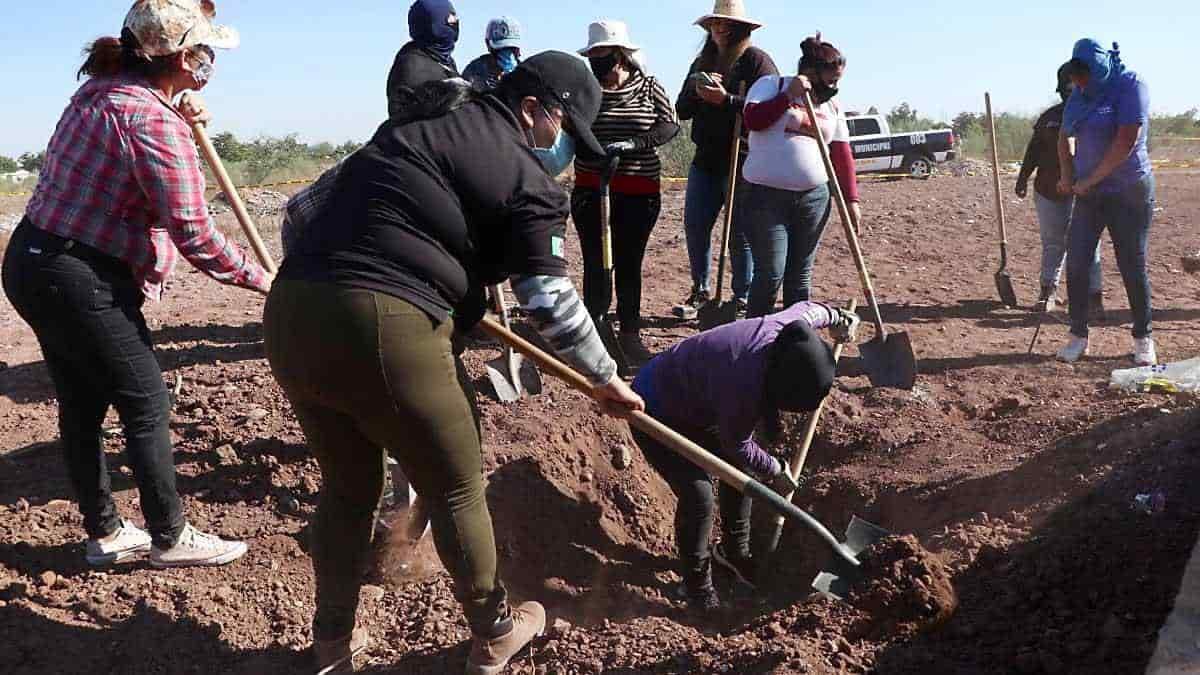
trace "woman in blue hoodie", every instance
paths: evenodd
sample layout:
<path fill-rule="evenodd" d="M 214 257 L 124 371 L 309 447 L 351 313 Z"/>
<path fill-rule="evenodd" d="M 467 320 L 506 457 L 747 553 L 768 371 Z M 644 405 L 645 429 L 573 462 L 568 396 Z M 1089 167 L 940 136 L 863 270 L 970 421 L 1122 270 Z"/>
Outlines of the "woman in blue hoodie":
<path fill-rule="evenodd" d="M 1058 355 L 1059 360 L 1073 363 L 1088 353 L 1089 273 L 1096 247 L 1104 229 L 1108 228 L 1133 316 L 1133 359 L 1139 367 L 1157 363 L 1151 331 L 1151 290 L 1146 262 L 1149 232 L 1155 203 L 1155 184 L 1147 149 L 1149 118 L 1149 95 L 1147 85 L 1136 73 L 1124 69 L 1116 43 L 1107 51 L 1096 40 L 1082 39 L 1075 44 L 1069 67 L 1074 89 L 1066 104 L 1059 142 L 1061 173 L 1058 192 L 1076 197 L 1070 230 L 1067 261 L 1071 338 Z M 1069 141 L 1072 137 L 1076 140 L 1073 157 Z"/>

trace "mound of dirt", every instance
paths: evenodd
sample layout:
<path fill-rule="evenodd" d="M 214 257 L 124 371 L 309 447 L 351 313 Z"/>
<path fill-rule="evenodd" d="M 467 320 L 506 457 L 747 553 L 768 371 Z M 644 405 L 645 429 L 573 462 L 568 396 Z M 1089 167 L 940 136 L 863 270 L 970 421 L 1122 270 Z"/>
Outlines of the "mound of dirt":
<path fill-rule="evenodd" d="M 956 610 L 958 599 L 949 574 L 941 560 L 922 547 L 914 536 L 908 535 L 900 537 L 887 537 L 863 553 L 861 569 L 864 579 L 848 598 L 849 602 L 872 617 L 874 632 L 893 636 L 906 635 L 932 630 L 944 624 Z"/>

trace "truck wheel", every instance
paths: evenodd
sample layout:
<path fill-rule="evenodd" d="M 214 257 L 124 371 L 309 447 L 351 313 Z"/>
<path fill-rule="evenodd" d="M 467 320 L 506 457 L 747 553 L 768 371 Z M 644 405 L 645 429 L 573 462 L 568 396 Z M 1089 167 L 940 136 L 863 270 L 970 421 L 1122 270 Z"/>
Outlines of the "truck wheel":
<path fill-rule="evenodd" d="M 903 165 L 903 169 L 911 178 L 924 179 L 928 179 L 933 175 L 935 161 L 926 155 L 914 155 L 907 158 Z"/>

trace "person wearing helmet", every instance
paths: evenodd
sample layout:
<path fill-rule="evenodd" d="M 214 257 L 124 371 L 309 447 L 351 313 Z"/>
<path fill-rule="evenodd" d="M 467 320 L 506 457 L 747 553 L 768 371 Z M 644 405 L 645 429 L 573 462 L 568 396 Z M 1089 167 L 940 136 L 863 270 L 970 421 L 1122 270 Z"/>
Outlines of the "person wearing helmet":
<path fill-rule="evenodd" d="M 386 89 L 389 117 L 402 116 L 406 107 L 412 104 L 412 93 L 414 88 L 427 82 L 460 77 L 452 52 L 459 38 L 459 18 L 451 0 L 418 0 L 409 8 L 408 20 L 411 40 L 398 51 L 388 75 Z"/>
<path fill-rule="evenodd" d="M 1062 101 L 1048 109 L 1037 119 L 1016 181 L 1015 194 L 1023 199 L 1028 195 L 1028 180 L 1036 172 L 1034 202 L 1038 219 L 1042 245 L 1041 288 L 1036 310 L 1042 312 L 1054 311 L 1059 303 L 1057 292 L 1067 250 L 1068 233 L 1074 199 L 1074 195 L 1058 193 L 1059 168 L 1058 141 L 1065 104 L 1073 89 L 1069 73 L 1069 64 L 1064 64 L 1058 69 L 1056 90 Z M 1103 314 L 1102 278 L 1099 246 L 1097 245 L 1089 271 L 1090 312 L 1093 320 L 1102 320 Z"/>
<path fill-rule="evenodd" d="M 495 89 L 503 76 L 513 71 L 520 63 L 521 50 L 520 45 L 522 36 L 521 27 L 518 21 L 510 17 L 503 16 L 489 20 L 485 32 L 485 42 L 488 52 L 472 61 L 463 71 L 463 77 L 474 87 L 479 90 Z"/>
<path fill-rule="evenodd" d="M 151 566 L 159 568 L 230 563 L 245 554 L 247 545 L 200 532 L 187 522 L 176 486 L 176 474 L 169 426 L 171 405 L 142 309 L 145 298 L 159 300 L 180 256 L 214 280 L 266 294 L 271 276 L 215 226 L 206 208 L 204 177 L 189 124 L 211 118 L 196 94 L 213 76 L 216 50 L 237 46 L 237 32 L 212 23 L 214 4 L 192 0 L 141 0 L 128 11 L 120 37 L 100 37 L 88 49 L 78 76 L 88 78 L 73 96 L 51 137 L 37 187 L 5 251 L 2 285 L 12 305 L 37 335 L 57 395 L 62 452 L 87 535 L 86 558 L 91 565 L 110 565 L 148 552 Z M 114 501 L 100 432 L 108 407 L 115 407 L 124 427 L 125 449 L 137 485 L 146 531 L 121 516 Z"/>
<path fill-rule="evenodd" d="M 632 388 L 644 399 L 647 413 L 782 493 L 795 489 L 782 463 L 763 449 L 755 440 L 754 429 L 762 422 L 770 435 L 778 434 L 780 411 L 803 412 L 814 410 L 832 388 L 836 366 L 831 349 L 815 333 L 827 327 L 838 342 L 852 342 L 860 319 L 852 313 L 807 300 L 772 315 L 738 321 L 695 335 L 652 359 L 639 373 Z M 730 486 L 722 484 L 718 487 L 722 533 L 721 543 L 713 549 L 710 542 L 715 516 L 712 478 L 706 471 L 635 428 L 632 434 L 650 464 L 663 476 L 678 499 L 674 524 L 684 595 L 689 606 L 704 613 L 717 609 L 721 603 L 711 580 L 711 560 L 729 569 L 740 582 L 753 587 L 755 566 L 750 553 L 750 500 Z"/>
<path fill-rule="evenodd" d="M 436 550 L 452 578 L 474 639 L 468 662 L 469 673 L 496 673 L 545 626 L 545 610 L 535 601 L 512 607 L 497 573 L 496 543 L 483 482 L 480 432 L 473 385 L 450 343 L 455 327 L 467 331 L 484 315 L 484 287 L 507 279 L 534 326 L 559 357 L 591 381 L 606 413 L 623 415 L 644 405 L 621 379 L 568 275 L 564 246 L 568 199 L 553 177 L 570 165 L 575 145 L 597 154 L 603 151 L 590 129 L 600 107 L 601 89 L 583 59 L 558 51 L 532 56 L 487 93 L 474 92 L 464 81 L 431 82 L 416 90 L 430 108 L 381 125 L 371 140 L 336 168 L 336 180 L 322 182 L 327 195 L 305 194 L 303 202 L 317 205 L 308 222 L 291 223 L 298 232 L 266 304 L 263 320 L 267 358 L 301 425 L 322 472 L 321 499 L 313 525 L 313 560 L 317 583 L 313 633 L 319 669 L 346 659 L 361 647 L 366 634 L 354 627 L 360 587 L 374 532 L 374 510 L 382 492 L 385 447 L 399 463 L 429 510 Z"/>

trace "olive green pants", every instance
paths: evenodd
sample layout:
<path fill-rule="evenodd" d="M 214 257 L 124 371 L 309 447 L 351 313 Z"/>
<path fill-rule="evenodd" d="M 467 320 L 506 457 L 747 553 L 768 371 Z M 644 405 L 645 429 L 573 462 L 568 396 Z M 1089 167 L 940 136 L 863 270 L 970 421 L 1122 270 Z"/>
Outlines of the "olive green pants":
<path fill-rule="evenodd" d="M 474 390 L 461 363 L 451 352 L 452 321 L 437 322 L 415 306 L 386 294 L 323 283 L 281 279 L 275 282 L 266 303 L 264 325 L 267 353 L 274 375 L 287 395 L 322 471 L 323 486 L 312 532 L 312 555 L 316 578 L 315 639 L 336 639 L 354 628 L 360 587 L 369 559 L 377 507 L 384 487 L 385 453 L 390 451 L 430 509 L 432 530 L 439 557 L 455 581 L 456 593 L 474 631 L 482 634 L 507 613 L 506 593 L 497 576 L 496 545 L 483 485 L 480 435 Z"/>

